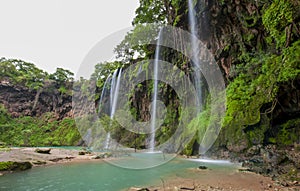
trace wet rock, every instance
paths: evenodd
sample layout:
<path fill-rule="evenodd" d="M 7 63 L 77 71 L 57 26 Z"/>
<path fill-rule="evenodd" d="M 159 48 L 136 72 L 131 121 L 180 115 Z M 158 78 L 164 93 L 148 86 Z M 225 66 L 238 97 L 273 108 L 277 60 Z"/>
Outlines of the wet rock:
<path fill-rule="evenodd" d="M 37 153 L 44 154 L 50 154 L 51 149 L 49 148 L 39 148 L 35 149 L 36 154 Z"/>
<path fill-rule="evenodd" d="M 254 146 L 253 146 L 247 150 L 246 155 L 247 156 L 254 156 L 259 154 L 260 152 L 260 145 L 256 145 Z"/>
<path fill-rule="evenodd" d="M 91 159 L 102 159 L 100 155 L 96 155 L 96 156 L 91 157 Z"/>
<path fill-rule="evenodd" d="M 92 159 L 103 159 L 107 158 L 112 157 L 112 153 L 101 153 L 96 156 L 92 157 Z"/>
<path fill-rule="evenodd" d="M 78 155 L 84 155 L 91 154 L 91 152 L 89 151 L 80 151 L 79 150 Z"/>
<path fill-rule="evenodd" d="M 228 144 L 227 147 L 229 151 L 237 153 L 239 153 L 243 152 L 246 148 L 247 150 L 248 144 L 247 140 L 243 140 L 245 139 L 239 141 L 241 142 L 238 144 Z"/>
<path fill-rule="evenodd" d="M 180 190 L 195 190 L 195 185 L 193 188 L 185 187 L 180 187 Z"/>
<path fill-rule="evenodd" d="M 248 168 L 239 168 L 238 171 L 243 172 L 250 172 L 252 171 Z"/>
<path fill-rule="evenodd" d="M 46 163 L 46 161 L 33 161 L 32 163 L 35 165 L 45 165 Z"/>
<path fill-rule="evenodd" d="M 20 171 L 26 170 L 32 168 L 32 164 L 31 163 L 26 161 L 26 162 L 9 161 L 3 161 L 1 162 L 0 163 L 0 171 L 17 171 L 22 170 Z"/>
<path fill-rule="evenodd" d="M 151 191 L 147 188 L 140 188 L 136 187 L 132 187 L 128 190 L 131 191 Z"/>
<path fill-rule="evenodd" d="M 49 159 L 49 161 L 56 162 L 57 162 L 64 159 L 65 158 L 62 158 L 58 157 L 58 158 Z"/>
<path fill-rule="evenodd" d="M 202 166 L 202 165 L 198 167 L 198 169 L 205 170 L 208 168 L 206 166 Z"/>
<path fill-rule="evenodd" d="M 66 157 L 65 158 L 65 159 L 70 160 L 76 158 L 72 156 L 68 156 Z"/>

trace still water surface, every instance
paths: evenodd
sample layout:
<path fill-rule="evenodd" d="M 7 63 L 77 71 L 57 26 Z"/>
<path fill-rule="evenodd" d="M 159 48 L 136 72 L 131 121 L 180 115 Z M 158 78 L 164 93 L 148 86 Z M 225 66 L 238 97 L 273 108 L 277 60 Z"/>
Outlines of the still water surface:
<path fill-rule="evenodd" d="M 192 168 L 196 168 L 200 165 L 204 165 L 213 170 L 231 170 L 235 168 L 235 165 L 230 163 L 212 163 L 209 161 L 187 160 L 176 158 L 169 162 L 160 166 L 143 170 L 136 170 L 121 168 L 102 161 L 96 162 L 71 163 L 67 164 L 61 164 L 50 166 L 35 168 L 26 171 L 9 174 L 0 177 L 0 190 L 3 191 L 9 190 L 20 191 L 52 191 L 56 190 L 63 191 L 71 190 L 76 191 L 85 190 L 96 191 L 116 191 L 128 188 L 134 186 L 142 186 L 161 185 L 161 179 L 171 175 L 179 175 L 183 177 L 189 176 L 188 169 Z"/>

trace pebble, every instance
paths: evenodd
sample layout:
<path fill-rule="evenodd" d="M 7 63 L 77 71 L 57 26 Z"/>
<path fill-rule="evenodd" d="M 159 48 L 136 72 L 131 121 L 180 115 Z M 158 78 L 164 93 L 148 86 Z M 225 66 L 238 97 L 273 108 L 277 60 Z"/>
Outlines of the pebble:
<path fill-rule="evenodd" d="M 291 184 L 296 185 L 300 183 L 297 181 L 293 181 L 293 183 Z"/>

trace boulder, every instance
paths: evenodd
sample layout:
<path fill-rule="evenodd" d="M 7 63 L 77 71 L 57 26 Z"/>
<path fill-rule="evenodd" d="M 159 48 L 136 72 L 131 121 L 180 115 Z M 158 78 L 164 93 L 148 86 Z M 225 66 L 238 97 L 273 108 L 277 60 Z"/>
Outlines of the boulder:
<path fill-rule="evenodd" d="M 44 154 L 50 154 L 51 149 L 49 148 L 39 148 L 35 149 L 36 154 L 37 153 Z"/>
<path fill-rule="evenodd" d="M 97 155 L 92 157 L 90 158 L 92 159 L 101 159 L 101 156 Z"/>
<path fill-rule="evenodd" d="M 5 142 L 1 142 L 0 140 L 0 148 L 4 148 L 8 146 L 7 145 Z"/>
<path fill-rule="evenodd" d="M 247 157 L 251 157 L 257 155 L 261 154 L 260 153 L 260 147 L 262 146 L 258 145 L 255 145 L 251 147 L 247 150 L 246 155 Z"/>
<path fill-rule="evenodd" d="M 205 170 L 208 168 L 206 166 L 202 166 L 202 165 L 198 167 L 198 169 Z"/>
<path fill-rule="evenodd" d="M 46 163 L 46 161 L 33 161 L 32 163 L 35 165 L 45 165 Z"/>
<path fill-rule="evenodd" d="M 103 159 L 107 158 L 112 157 L 112 153 L 101 153 L 97 155 L 92 157 L 92 159 Z"/>
<path fill-rule="evenodd" d="M 87 150 L 83 150 L 85 151 L 80 151 L 79 150 L 78 155 L 82 155 L 91 154 L 91 152 Z"/>
<path fill-rule="evenodd" d="M 22 160 L 22 162 L 12 161 L 3 161 L 1 162 L 0 163 L 0 171 L 15 171 L 22 170 L 20 171 L 26 170 L 32 168 L 32 164 L 31 163 L 27 161 L 23 162 Z"/>
<path fill-rule="evenodd" d="M 147 188 L 142 188 L 136 187 L 132 187 L 128 190 L 131 191 L 151 191 Z"/>

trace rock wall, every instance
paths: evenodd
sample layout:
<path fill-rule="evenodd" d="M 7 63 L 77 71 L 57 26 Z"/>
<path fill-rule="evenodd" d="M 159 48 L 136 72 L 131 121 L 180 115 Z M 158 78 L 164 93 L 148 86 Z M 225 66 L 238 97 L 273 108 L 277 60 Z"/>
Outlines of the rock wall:
<path fill-rule="evenodd" d="M 63 94 L 59 92 L 54 83 L 50 83 L 45 85 L 42 89 L 38 90 L 31 90 L 25 87 L 11 84 L 11 83 L 4 81 L 0 82 L 0 104 L 3 104 L 4 106 L 11 115 L 14 118 L 22 116 L 36 116 L 38 117 L 47 112 L 53 112 L 58 120 L 60 120 L 66 117 L 72 117 L 72 97 L 69 95 Z"/>

